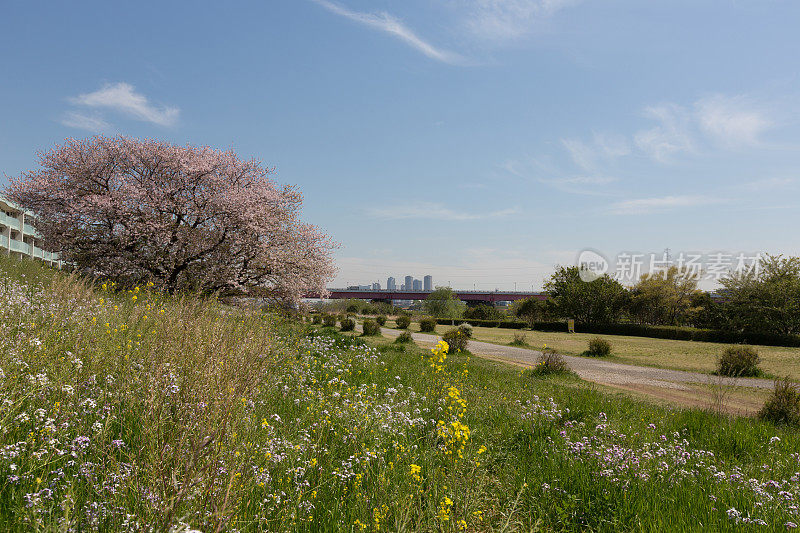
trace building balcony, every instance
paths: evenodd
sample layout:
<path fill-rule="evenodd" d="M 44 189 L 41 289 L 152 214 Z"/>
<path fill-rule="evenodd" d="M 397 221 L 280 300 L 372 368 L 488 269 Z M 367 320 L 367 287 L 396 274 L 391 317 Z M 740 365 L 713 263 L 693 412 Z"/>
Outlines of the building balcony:
<path fill-rule="evenodd" d="M 14 230 L 20 231 L 22 226 L 20 220 L 14 217 L 10 217 L 3 212 L 0 212 L 0 224 L 5 225 L 5 226 Z"/>
<path fill-rule="evenodd" d="M 40 237 L 40 236 L 35 227 L 29 224 L 25 223 L 23 227 L 23 234 L 35 237 Z"/>
<path fill-rule="evenodd" d="M 11 239 L 9 243 L 9 249 L 13 252 L 18 252 L 22 253 L 26 255 L 31 255 L 31 245 L 17 240 Z"/>

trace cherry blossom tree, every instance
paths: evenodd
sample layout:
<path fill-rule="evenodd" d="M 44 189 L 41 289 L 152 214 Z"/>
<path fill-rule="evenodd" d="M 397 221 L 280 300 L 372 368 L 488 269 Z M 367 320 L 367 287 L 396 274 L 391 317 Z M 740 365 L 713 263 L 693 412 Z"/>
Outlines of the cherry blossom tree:
<path fill-rule="evenodd" d="M 325 293 L 325 285 L 335 274 L 331 254 L 335 244 L 317 228 L 298 219 L 303 197 L 294 186 L 278 186 L 270 177 L 273 172 L 254 160 L 240 160 L 233 151 L 219 151 L 207 147 L 179 146 L 153 140 L 98 136 L 84 140 L 69 139 L 49 152 L 39 154 L 41 168 L 12 179 L 5 193 L 13 200 L 36 214 L 44 248 L 57 252 L 80 272 L 102 278 L 112 278 L 126 285 L 150 281 L 170 292 L 185 290 L 261 293 L 280 300 L 296 301 L 303 292 Z"/>

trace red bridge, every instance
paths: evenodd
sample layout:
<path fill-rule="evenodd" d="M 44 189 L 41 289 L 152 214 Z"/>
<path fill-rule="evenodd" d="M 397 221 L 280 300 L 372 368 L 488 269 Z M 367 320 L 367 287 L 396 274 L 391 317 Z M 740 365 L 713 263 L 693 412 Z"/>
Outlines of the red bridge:
<path fill-rule="evenodd" d="M 360 290 L 354 289 L 329 289 L 329 299 L 353 299 L 376 300 L 424 300 L 434 291 L 416 290 L 386 290 L 364 289 Z M 454 295 L 459 299 L 466 302 L 485 302 L 490 303 L 506 301 L 514 301 L 529 298 L 544 300 L 548 298 L 546 294 L 537 292 L 515 291 L 484 291 L 454 290 Z M 319 298 L 318 294 L 306 294 L 305 298 Z"/>

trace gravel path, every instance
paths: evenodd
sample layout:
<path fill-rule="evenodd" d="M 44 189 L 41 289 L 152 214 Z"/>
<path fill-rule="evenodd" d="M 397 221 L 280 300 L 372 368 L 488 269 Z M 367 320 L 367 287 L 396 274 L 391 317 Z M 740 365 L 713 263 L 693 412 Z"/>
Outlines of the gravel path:
<path fill-rule="evenodd" d="M 573 371 L 584 380 L 613 385 L 640 385 L 679 389 L 687 388 L 684 384 L 722 385 L 762 389 L 772 389 L 774 385 L 771 379 L 751 378 L 724 378 L 702 373 L 639 366 L 606 361 L 599 359 L 563 355 L 565 360 Z M 472 340 L 469 344 L 469 350 L 475 355 L 527 366 L 535 365 L 541 352 L 535 350 L 494 344 Z M 418 342 L 435 344 L 442 338 L 433 334 L 413 333 L 412 338 Z M 397 337 L 401 331 L 382 327 L 382 333 L 387 336 Z"/>

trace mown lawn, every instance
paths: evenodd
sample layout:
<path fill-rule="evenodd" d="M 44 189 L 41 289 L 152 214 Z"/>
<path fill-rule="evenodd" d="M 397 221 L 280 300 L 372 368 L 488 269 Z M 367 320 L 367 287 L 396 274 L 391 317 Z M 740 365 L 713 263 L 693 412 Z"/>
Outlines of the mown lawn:
<path fill-rule="evenodd" d="M 211 531 L 678 531 L 784 530 L 799 521 L 800 441 L 797 431 L 754 420 L 719 417 L 702 411 L 662 408 L 600 391 L 568 375 L 544 377 L 465 354 L 447 354 L 375 338 L 364 341 L 271 314 L 226 307 L 210 299 L 161 295 L 143 287 L 124 290 L 67 277 L 30 264 L 0 261 L 0 477 L 0 530 L 172 531 L 190 528 Z"/>
<path fill-rule="evenodd" d="M 580 355 L 587 349 L 589 340 L 596 337 L 604 338 L 612 345 L 613 351 L 608 360 L 646 366 L 703 372 L 713 372 L 716 368 L 717 358 L 728 345 L 724 344 L 612 335 L 599 335 L 578 333 L 574 334 L 551 332 L 523 331 L 531 348 L 540 348 L 545 345 L 563 354 L 570 355 Z M 791 380 L 800 381 L 800 348 L 765 346 L 757 346 L 761 361 L 761 367 L 767 375 L 775 377 L 788 376 Z M 513 341 L 516 330 L 497 328 L 474 327 L 473 338 L 480 341 L 507 345 Z M 436 332 L 441 335 L 452 326 L 437 325 Z M 412 323 L 411 331 L 419 332 L 418 323 Z M 394 322 L 388 321 L 386 327 L 394 327 Z"/>

